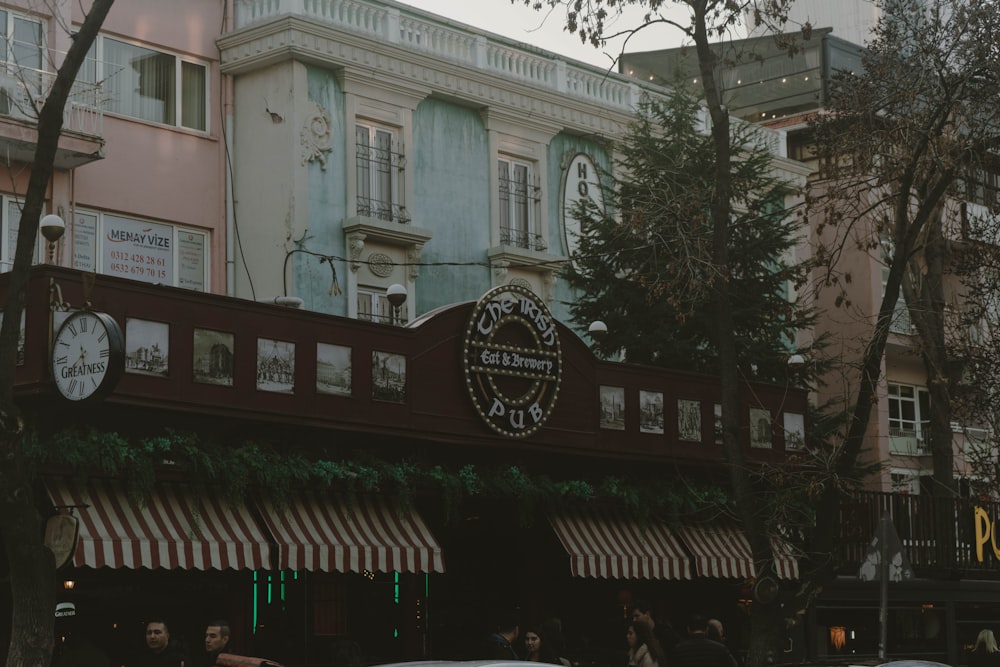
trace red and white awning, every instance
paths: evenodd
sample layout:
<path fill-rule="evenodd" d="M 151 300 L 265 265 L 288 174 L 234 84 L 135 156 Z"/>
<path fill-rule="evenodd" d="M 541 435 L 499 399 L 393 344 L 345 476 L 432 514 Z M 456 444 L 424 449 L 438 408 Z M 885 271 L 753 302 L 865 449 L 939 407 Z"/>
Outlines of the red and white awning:
<path fill-rule="evenodd" d="M 69 508 L 79 519 L 79 538 L 72 562 L 78 566 L 121 568 L 210 569 L 267 569 L 270 565 L 268 540 L 245 507 L 231 507 L 220 498 L 208 492 L 196 495 L 188 484 L 176 483 L 157 483 L 149 496 L 141 502 L 133 502 L 120 482 L 92 479 L 85 484 L 67 480 L 46 480 L 46 487 L 54 507 Z"/>
<path fill-rule="evenodd" d="M 607 512 L 589 511 L 585 512 L 566 512 L 548 517 L 554 530 L 570 557 L 570 566 L 573 576 L 586 577 L 624 579 L 691 579 L 690 562 L 679 541 L 665 524 L 654 520 L 644 525 L 623 515 Z"/>
<path fill-rule="evenodd" d="M 399 515 L 377 498 L 362 498 L 350 505 L 343 499 L 321 494 L 309 494 L 299 496 L 280 508 L 270 503 L 262 503 L 262 514 L 267 527 L 278 543 L 279 551 L 277 567 L 281 569 L 348 572 L 444 572 L 443 554 L 440 546 L 418 513 L 414 509 Z"/>
<path fill-rule="evenodd" d="M 698 576 L 717 578 L 738 578 L 747 579 L 755 576 L 755 568 L 750 544 L 743 532 L 734 525 L 720 523 L 694 526 L 690 525 L 680 527 L 678 531 L 681 538 L 694 557 L 695 570 Z M 790 545 L 782 539 L 774 538 L 771 543 L 778 577 L 785 579 L 797 579 L 799 573 L 797 560 Z"/>

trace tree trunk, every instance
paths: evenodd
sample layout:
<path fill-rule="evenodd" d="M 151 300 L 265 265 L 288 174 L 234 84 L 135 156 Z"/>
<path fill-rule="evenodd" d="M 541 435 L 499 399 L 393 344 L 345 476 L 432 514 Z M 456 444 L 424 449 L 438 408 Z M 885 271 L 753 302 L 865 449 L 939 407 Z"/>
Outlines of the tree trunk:
<path fill-rule="evenodd" d="M 6 662 L 7 667 L 45 667 L 50 663 L 54 643 L 55 579 L 54 556 L 43 543 L 42 521 L 34 501 L 34 492 L 29 473 L 32 463 L 24 457 L 21 448 L 23 425 L 13 398 L 13 391 L 21 314 L 41 216 L 61 134 L 64 109 L 77 73 L 115 0 L 95 0 L 78 30 L 39 112 L 37 142 L 24 202 L 13 267 L 9 275 L 7 299 L 3 309 L 3 323 L 0 327 L 0 490 L 0 528 L 9 562 L 12 599 L 11 641 Z"/>
<path fill-rule="evenodd" d="M 768 577 L 776 581 L 770 539 L 764 519 L 759 513 L 753 486 L 746 464 L 743 446 L 740 390 L 745 381 L 740 375 L 730 284 L 729 228 L 732 216 L 732 191 L 730 119 L 716 86 L 714 55 L 711 50 L 706 26 L 707 2 L 693 3 L 696 48 L 706 104 L 712 123 L 711 131 L 715 153 L 715 190 L 711 201 L 713 281 L 712 290 L 718 340 L 719 368 L 724 452 L 741 524 L 751 546 L 758 581 Z M 773 662 L 784 625 L 777 599 L 755 600 L 751 608 L 752 629 L 746 667 L 762 667 Z"/>

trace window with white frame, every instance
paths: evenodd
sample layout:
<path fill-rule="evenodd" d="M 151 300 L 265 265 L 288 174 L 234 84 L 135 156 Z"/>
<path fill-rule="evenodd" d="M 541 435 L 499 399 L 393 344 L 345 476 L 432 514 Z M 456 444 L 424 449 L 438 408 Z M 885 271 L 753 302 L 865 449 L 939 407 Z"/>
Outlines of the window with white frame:
<path fill-rule="evenodd" d="M 911 334 L 915 333 L 915 327 L 912 322 L 905 300 L 901 289 L 894 307 L 892 320 L 890 324 L 890 331 L 902 334 Z M 889 267 L 882 267 L 882 295 L 884 296 L 889 274 Z"/>
<path fill-rule="evenodd" d="M 920 495 L 921 489 L 921 482 L 922 476 L 912 471 L 904 470 L 893 470 L 890 472 L 891 492 L 896 494 L 913 495 Z"/>
<path fill-rule="evenodd" d="M 175 225 L 130 218 L 107 213 L 78 211 L 74 215 L 71 233 L 74 268 L 132 279 L 150 283 L 157 283 L 201 291 L 209 290 L 209 237 L 206 231 Z"/>
<path fill-rule="evenodd" d="M 536 228 L 536 210 L 539 200 L 539 196 L 532 165 L 527 162 L 501 156 L 498 160 L 500 241 L 502 245 L 508 245 L 524 249 L 544 251 L 545 245 Z"/>
<path fill-rule="evenodd" d="M 103 82 L 104 92 L 109 96 L 105 111 L 152 122 L 207 132 L 208 68 L 206 64 L 101 35 L 91 49 L 86 62 L 78 75 L 78 79 L 90 83 Z"/>
<path fill-rule="evenodd" d="M 393 307 L 384 290 L 367 287 L 359 287 L 357 293 L 357 319 L 396 325 L 406 325 L 406 309 L 402 307 Z"/>
<path fill-rule="evenodd" d="M 895 437 L 912 437 L 920 440 L 927 434 L 929 427 L 930 405 L 928 390 L 910 385 L 888 383 L 889 435 Z"/>
<path fill-rule="evenodd" d="M 2 226 L 0 226 L 0 263 L 0 270 L 5 272 L 12 270 L 18 240 L 22 205 L 18 199 L 4 194 L 2 198 Z M 40 237 L 36 249 L 40 252 L 44 251 L 45 240 Z M 32 262 L 37 264 L 38 258 L 38 252 Z"/>
<path fill-rule="evenodd" d="M 40 21 L 4 10 L 0 10 L 0 26 L 4 31 L 2 42 L 0 42 L 0 57 L 5 65 L 0 77 L 0 114 L 21 117 L 35 117 L 34 103 L 42 92 L 42 75 L 44 40 L 43 25 Z"/>
<path fill-rule="evenodd" d="M 403 190 L 401 182 L 404 171 L 405 162 L 395 130 L 370 124 L 356 123 L 357 215 L 390 222 L 405 223 L 409 221 L 401 196 Z"/>

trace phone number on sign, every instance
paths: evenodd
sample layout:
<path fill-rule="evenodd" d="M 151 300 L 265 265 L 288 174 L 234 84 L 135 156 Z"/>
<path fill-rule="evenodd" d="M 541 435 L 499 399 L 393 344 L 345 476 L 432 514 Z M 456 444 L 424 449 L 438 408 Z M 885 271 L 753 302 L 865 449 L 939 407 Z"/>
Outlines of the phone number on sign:
<path fill-rule="evenodd" d="M 138 265 L 158 267 L 166 267 L 167 261 L 165 258 L 122 251 L 110 251 L 110 259 L 117 262 L 128 262 Z"/>
<path fill-rule="evenodd" d="M 113 274 L 138 278 L 166 279 L 167 273 L 165 269 L 160 269 L 153 267 L 147 267 L 117 263 L 112 262 L 109 266 L 109 272 Z"/>

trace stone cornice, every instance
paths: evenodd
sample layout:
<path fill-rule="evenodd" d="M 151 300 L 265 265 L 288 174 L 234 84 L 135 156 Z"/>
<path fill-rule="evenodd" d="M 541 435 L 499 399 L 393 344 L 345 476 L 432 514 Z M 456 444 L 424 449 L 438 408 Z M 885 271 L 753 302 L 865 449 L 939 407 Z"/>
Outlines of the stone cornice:
<path fill-rule="evenodd" d="M 410 90 L 428 90 L 434 96 L 443 97 L 473 108 L 489 107 L 504 111 L 509 117 L 560 128 L 571 133 L 618 136 L 633 116 L 624 110 L 600 105 L 592 99 L 565 94 L 497 76 L 494 72 L 466 67 L 337 29 L 333 27 L 291 16 L 283 16 L 269 22 L 224 35 L 218 39 L 221 71 L 225 74 L 239 75 L 291 59 L 335 69 L 344 68 L 384 86 L 400 85 Z"/>

